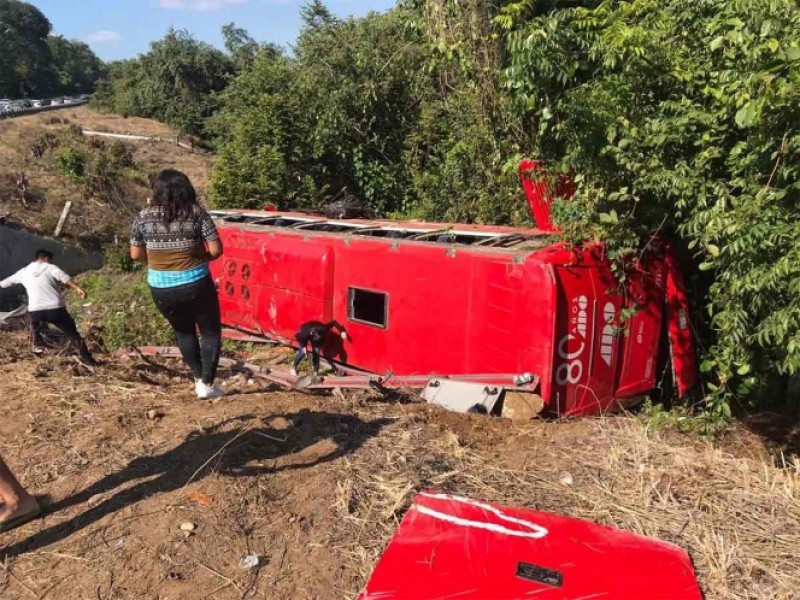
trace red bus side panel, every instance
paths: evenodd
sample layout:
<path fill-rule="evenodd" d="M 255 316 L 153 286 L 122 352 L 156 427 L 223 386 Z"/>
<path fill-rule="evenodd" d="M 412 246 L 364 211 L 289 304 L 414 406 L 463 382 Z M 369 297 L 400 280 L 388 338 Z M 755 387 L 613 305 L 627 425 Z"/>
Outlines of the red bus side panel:
<path fill-rule="evenodd" d="M 664 296 L 665 272 L 663 259 L 659 256 L 650 258 L 647 268 L 634 272 L 630 277 L 627 288 L 626 307 L 638 307 L 637 311 L 628 321 L 625 326 L 625 357 L 617 393 L 619 399 L 631 399 L 647 393 L 655 388 L 664 317 Z"/>
<path fill-rule="evenodd" d="M 696 386 L 699 380 L 699 369 L 695 353 L 693 335 L 689 320 L 689 304 L 684 282 L 682 275 L 672 252 L 668 248 L 666 253 L 667 295 L 666 300 L 669 336 L 674 379 L 679 397 L 684 397 Z"/>
<path fill-rule="evenodd" d="M 334 252 L 330 246 L 321 242 L 310 243 L 299 236 L 285 237 L 224 228 L 221 233 L 226 250 L 223 264 L 213 270 L 218 283 L 220 301 L 226 324 L 290 340 L 303 322 L 313 320 L 328 321 L 332 319 Z"/>
<path fill-rule="evenodd" d="M 587 261 L 585 266 L 556 267 L 558 286 L 558 316 L 554 351 L 553 390 L 556 395 L 559 414 L 566 416 L 579 416 L 608 411 L 614 409 L 614 392 L 616 377 L 619 368 L 621 343 L 619 337 L 614 335 L 614 329 L 618 324 L 622 299 L 613 286 L 613 281 L 591 262 Z"/>

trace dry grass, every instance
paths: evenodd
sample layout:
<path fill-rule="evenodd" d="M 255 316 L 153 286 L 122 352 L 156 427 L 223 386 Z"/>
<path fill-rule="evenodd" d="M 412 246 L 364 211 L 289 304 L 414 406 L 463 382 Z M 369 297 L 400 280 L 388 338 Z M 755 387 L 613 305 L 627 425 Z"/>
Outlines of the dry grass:
<path fill-rule="evenodd" d="M 39 201 L 35 210 L 25 208 L 6 190 L 0 188 L 0 214 L 8 213 L 13 220 L 29 228 L 47 233 L 53 230 L 65 202 L 70 199 L 73 203 L 73 211 L 65 231 L 68 236 L 74 233 L 75 237 L 108 236 L 109 232 L 126 235 L 132 218 L 129 208 L 143 205 L 150 192 L 146 180 L 165 168 L 175 168 L 185 172 L 193 182 L 202 201 L 206 198 L 209 182 L 209 171 L 213 157 L 192 152 L 166 142 L 125 142 L 132 150 L 139 174 L 134 178 L 127 177 L 120 191 L 120 201 L 106 204 L 85 196 L 81 187 L 53 169 L 50 158 L 34 159 L 30 153 L 31 144 L 45 133 L 61 134 L 73 127 L 117 133 L 172 138 L 176 134 L 165 125 L 149 119 L 102 114 L 84 107 L 30 115 L 0 122 L 0 179 L 16 173 L 25 173 L 29 181 L 29 188 Z"/>
<path fill-rule="evenodd" d="M 2 546 L 9 554 L 0 571 L 0 597 L 12 599 L 46 596 L 50 600 L 81 598 L 304 598 L 322 600 L 353 598 L 364 584 L 416 493 L 426 488 L 597 521 L 678 544 L 691 552 L 706 598 L 774 600 L 796 597 L 800 584 L 797 555 L 800 544 L 800 461 L 775 462 L 751 434 L 739 430 L 721 445 L 664 431 L 653 431 L 635 417 L 514 425 L 507 421 L 445 412 L 417 404 L 399 405 L 368 396 L 326 397 L 253 389 L 242 377 L 226 374 L 232 394 L 214 406 L 197 403 L 178 362 L 106 359 L 103 367 L 89 372 L 65 357 L 30 360 L 22 333 L 0 334 L 0 451 L 32 491 L 50 493 L 58 504 L 46 519 L 3 537 Z M 242 555 L 264 556 L 261 569 L 247 572 L 237 565 Z M 197 524 L 197 533 L 185 539 L 177 526 L 186 521 Z M 149 421 L 144 413 L 158 407 L 164 418 Z M 211 505 L 199 505 L 192 497 L 209 498 Z"/>
<path fill-rule="evenodd" d="M 19 121 L 28 120 L 32 123 L 44 124 L 54 116 L 68 119 L 88 130 L 133 135 L 168 137 L 175 137 L 176 133 L 167 125 L 154 120 L 137 117 L 123 117 L 119 115 L 101 113 L 84 106 L 74 108 L 41 113 L 34 115 L 20 118 Z"/>
<path fill-rule="evenodd" d="M 425 422 L 399 424 L 367 444 L 363 452 L 340 471 L 338 510 L 349 527 L 341 542 L 351 568 L 365 580 L 415 494 L 429 487 L 473 498 L 530 507 L 596 521 L 678 544 L 690 552 L 707 598 L 742 599 L 785 599 L 796 597 L 800 586 L 800 461 L 779 465 L 751 458 L 738 458 L 708 444 L 660 435 L 634 419 L 614 418 L 590 422 L 578 437 L 570 430 L 556 446 L 537 443 L 541 428 L 554 426 L 540 423 L 491 449 L 469 433 L 463 436 L 447 430 L 432 437 Z"/>

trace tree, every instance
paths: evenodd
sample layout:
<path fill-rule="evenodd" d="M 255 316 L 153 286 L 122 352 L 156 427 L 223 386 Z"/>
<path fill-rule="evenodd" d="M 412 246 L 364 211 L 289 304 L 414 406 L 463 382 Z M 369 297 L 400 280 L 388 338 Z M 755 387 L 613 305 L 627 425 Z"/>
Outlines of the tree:
<path fill-rule="evenodd" d="M 220 151 L 212 172 L 211 200 L 218 207 L 262 208 L 267 202 L 283 207 L 306 206 L 315 195 L 315 183 L 311 175 L 309 156 L 310 151 L 307 107 L 296 90 L 296 63 L 269 48 L 263 48 L 250 68 L 239 75 L 221 97 L 223 108 L 210 122 L 209 129 L 220 141 Z"/>
<path fill-rule="evenodd" d="M 301 18 L 305 28 L 308 30 L 314 30 L 332 26 L 336 24 L 337 20 L 324 3 L 320 0 L 309 0 L 301 9 Z"/>
<path fill-rule="evenodd" d="M 695 280 L 705 286 L 705 310 L 711 317 L 712 333 L 703 369 L 711 372 L 709 384 L 711 415 L 726 416 L 732 396 L 746 396 L 763 387 L 773 374 L 800 371 L 800 221 L 797 210 L 800 200 L 800 56 L 800 15 L 794 0 L 608 0 L 593 8 L 561 10 L 530 20 L 509 36 L 510 65 L 506 84 L 536 132 L 535 153 L 562 168 L 573 167 L 579 175 L 577 198 L 554 207 L 575 238 L 601 237 L 612 242 L 612 256 L 627 256 L 654 233 L 671 236 L 695 253 Z"/>
<path fill-rule="evenodd" d="M 415 79 L 423 64 L 414 31 L 407 28 L 397 12 L 341 21 L 333 18 L 320 3 L 306 6 L 307 25 L 299 38 L 294 58 L 278 57 L 265 48 L 252 67 L 242 72 L 222 97 L 223 109 L 220 117 L 213 120 L 213 130 L 221 136 L 220 156 L 212 182 L 212 196 L 218 205 L 233 206 L 236 202 L 259 205 L 268 200 L 282 206 L 309 206 L 346 188 L 378 213 L 401 210 L 408 183 L 407 170 L 403 162 L 403 146 L 418 117 L 418 99 Z"/>
<path fill-rule="evenodd" d="M 53 60 L 53 66 L 58 78 L 58 86 L 60 93 L 68 94 L 89 93 L 93 91 L 96 83 L 104 73 L 103 63 L 85 43 L 68 40 L 60 36 L 50 36 L 47 40 Z"/>
<path fill-rule="evenodd" d="M 14 98 L 45 94 L 52 91 L 54 81 L 51 67 L 52 57 L 47 42 L 47 38 L 52 28 L 50 23 L 42 12 L 30 4 L 17 0 L 0 0 L 0 95 Z"/>
<path fill-rule="evenodd" d="M 241 70 L 250 66 L 258 54 L 261 47 L 260 44 L 251 37 L 246 30 L 238 27 L 233 23 L 228 23 L 222 27 L 222 33 L 226 50 L 236 66 L 237 70 Z M 276 47 L 272 49 L 279 53 Z"/>
<path fill-rule="evenodd" d="M 417 33 L 407 26 L 399 10 L 382 14 L 372 13 L 360 19 L 334 20 L 317 18 L 300 36 L 296 49 L 298 65 L 298 91 L 310 109 L 313 120 L 311 157 L 317 170 L 315 177 L 322 193 L 335 194 L 345 189 L 359 197 L 374 211 L 384 214 L 402 210 L 409 179 L 403 160 L 404 142 L 415 126 L 419 112 L 419 91 L 417 80 L 424 64 Z"/>
<path fill-rule="evenodd" d="M 187 32 L 171 29 L 164 38 L 151 44 L 149 52 L 135 59 L 115 63 L 109 66 L 109 78 L 100 88 L 96 100 L 96 106 L 121 113 L 131 114 L 158 119 L 177 129 L 179 133 L 200 136 L 204 133 L 205 121 L 214 111 L 217 105 L 216 94 L 224 90 L 234 71 L 234 65 L 230 58 L 208 44 L 198 41 Z"/>

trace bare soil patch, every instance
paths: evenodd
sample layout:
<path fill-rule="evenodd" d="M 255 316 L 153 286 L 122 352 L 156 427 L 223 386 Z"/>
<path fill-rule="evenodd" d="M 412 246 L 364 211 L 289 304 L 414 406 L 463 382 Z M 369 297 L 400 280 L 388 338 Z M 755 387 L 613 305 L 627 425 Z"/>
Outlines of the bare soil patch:
<path fill-rule="evenodd" d="M 800 587 L 796 556 L 800 543 L 800 462 L 778 464 L 755 437 L 742 430 L 722 445 L 651 429 L 632 417 L 513 425 L 510 421 L 449 413 L 418 404 L 400 405 L 369 396 L 313 396 L 250 385 L 240 375 L 224 374 L 231 393 L 213 406 L 193 399 L 188 381 L 179 363 L 108 358 L 94 371 L 85 370 L 68 357 L 30 358 L 23 333 L 0 333 L 0 452 L 33 492 L 51 494 L 48 516 L 0 538 L 0 597 L 5 599 L 252 598 L 352 598 L 358 592 L 417 491 L 429 488 L 594 520 L 677 543 L 690 551 L 707 598 L 792 598 Z M 258 554 L 259 568 L 242 568 L 241 558 Z M 179 528 L 186 522 L 195 526 L 188 535 Z M 164 417 L 148 419 L 151 408 Z"/>

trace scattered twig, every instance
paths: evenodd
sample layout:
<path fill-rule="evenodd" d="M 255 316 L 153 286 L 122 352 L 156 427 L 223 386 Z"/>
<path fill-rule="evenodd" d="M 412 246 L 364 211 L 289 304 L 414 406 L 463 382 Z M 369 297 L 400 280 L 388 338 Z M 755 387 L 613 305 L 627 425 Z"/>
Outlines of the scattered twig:
<path fill-rule="evenodd" d="M 253 431 L 253 433 L 259 436 L 275 441 L 279 442 L 284 443 L 287 441 L 288 437 L 280 438 L 261 432 L 257 431 Z"/>
<path fill-rule="evenodd" d="M 230 578 L 224 575 L 218 571 L 202 563 L 196 563 L 201 567 L 220 578 L 227 582 L 228 585 L 231 585 L 239 592 L 240 596 L 243 596 L 243 592 L 234 581 Z"/>
<path fill-rule="evenodd" d="M 11 579 L 35 598 L 38 600 L 40 595 L 26 585 L 14 575 L 12 571 L 4 564 L 0 562 L 0 567 L 8 574 Z"/>
<path fill-rule="evenodd" d="M 230 445 L 241 437 L 249 432 L 255 427 L 255 423 L 243 429 L 234 437 L 227 442 L 218 450 L 195 471 L 181 489 L 180 497 L 183 497 L 186 488 L 202 470 L 226 449 Z"/>
<path fill-rule="evenodd" d="M 66 580 L 70 578 L 75 576 L 75 573 L 70 573 L 63 577 L 58 580 L 52 584 L 43 592 L 38 596 L 38 600 L 43 600 L 47 594 L 57 586 Z"/>

